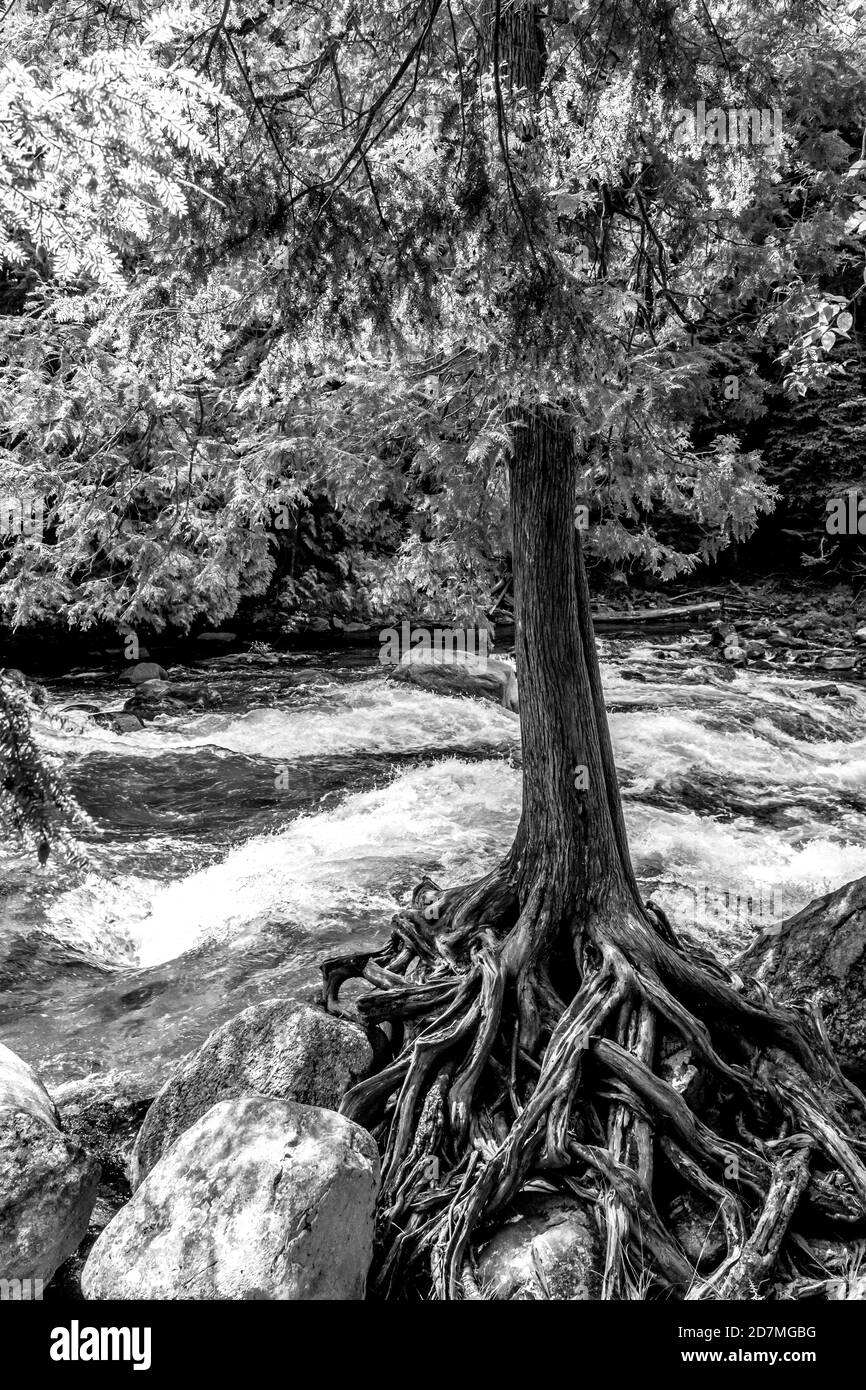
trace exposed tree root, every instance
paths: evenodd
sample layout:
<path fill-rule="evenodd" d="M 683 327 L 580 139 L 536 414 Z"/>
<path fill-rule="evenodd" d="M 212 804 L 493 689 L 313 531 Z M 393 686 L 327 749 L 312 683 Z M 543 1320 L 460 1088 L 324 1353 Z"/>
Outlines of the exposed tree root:
<path fill-rule="evenodd" d="M 408 1290 L 443 1298 L 478 1297 L 472 1270 L 472 1241 L 496 1224 L 527 1179 L 542 1175 L 595 1198 L 606 1235 L 602 1298 L 662 1296 L 696 1299 L 754 1297 L 768 1284 L 782 1248 L 796 1272 L 800 1229 L 856 1232 L 866 1227 L 866 1178 L 860 1134 L 866 1113 L 863 1097 L 840 1073 L 820 1027 L 807 1014 L 780 1008 L 754 982 L 734 977 L 707 953 L 679 942 L 664 914 L 624 894 L 577 916 L 550 887 L 562 875 L 516 874 L 507 863 L 499 872 L 444 895 L 428 879 L 418 886 L 411 909 L 396 916 L 387 948 L 324 964 L 325 1004 L 338 1010 L 341 986 L 354 977 L 370 986 L 356 1005 L 375 1045 L 378 1071 L 346 1094 L 342 1111 L 375 1133 L 384 1159 L 374 1282 L 385 1295 Z M 724 1231 L 727 1251 L 713 1270 L 699 1274 L 679 1243 L 668 1213 L 672 1196 L 686 1188 L 712 1207 Z M 661 1045 L 676 1039 L 688 1044 L 714 1101 L 700 1114 L 662 1074 Z"/>

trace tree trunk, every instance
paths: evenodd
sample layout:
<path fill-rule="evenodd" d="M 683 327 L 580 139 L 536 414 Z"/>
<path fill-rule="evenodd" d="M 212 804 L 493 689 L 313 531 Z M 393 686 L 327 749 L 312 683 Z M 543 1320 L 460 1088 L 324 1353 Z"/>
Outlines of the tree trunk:
<path fill-rule="evenodd" d="M 575 919 L 610 907 L 631 893 L 618 830 L 621 814 L 617 789 L 608 782 L 613 763 L 585 579 L 579 582 L 582 564 L 575 522 L 575 466 L 567 426 L 539 409 L 515 424 L 511 479 L 517 668 L 523 750 L 523 809 L 514 852 L 517 890 L 527 885 L 540 862 L 561 896 L 560 910 Z"/>
<path fill-rule="evenodd" d="M 575 462 L 568 413 L 540 404 L 513 419 L 510 467 L 517 658 L 523 752 L 523 807 L 515 841 L 506 861 L 474 883 L 442 892 L 427 879 L 418 886 L 410 909 L 396 915 L 388 947 L 323 963 L 324 1003 L 335 1009 L 343 982 L 361 976 L 372 988 L 357 1004 L 376 1052 L 378 1072 L 346 1094 L 341 1111 L 373 1131 L 384 1155 L 375 1280 L 384 1292 L 405 1291 L 413 1274 L 421 1296 L 473 1294 L 471 1239 L 479 1224 L 498 1220 L 529 1177 L 539 1173 L 597 1201 L 607 1232 L 603 1297 L 647 1297 L 647 1290 L 710 1298 L 766 1278 L 801 1204 L 849 1224 L 866 1201 L 866 1171 L 842 1117 L 855 1098 L 817 1031 L 709 957 L 678 942 L 663 914 L 643 907 L 630 861 L 602 690 L 579 533 L 575 529 Z M 538 90 L 546 61 L 535 4 L 490 2 L 484 48 L 494 69 L 500 142 L 512 193 L 519 202 L 509 157 L 502 86 Z M 659 1149 L 671 1177 L 723 1213 L 728 1250 L 717 1271 L 700 1281 L 654 1202 Z M 657 1037 L 663 1029 L 690 1048 L 697 1064 L 737 1101 L 703 1118 L 656 1071 Z M 531 236 L 523 204 L 515 209 Z"/>

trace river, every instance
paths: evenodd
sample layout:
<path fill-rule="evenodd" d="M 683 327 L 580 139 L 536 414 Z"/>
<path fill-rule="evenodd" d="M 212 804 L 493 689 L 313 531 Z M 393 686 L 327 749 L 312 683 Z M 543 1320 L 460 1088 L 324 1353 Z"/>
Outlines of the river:
<path fill-rule="evenodd" d="M 517 718 L 491 704 L 437 695 L 388 682 L 373 650 L 284 654 L 278 665 L 261 666 L 222 656 L 185 671 L 220 693 L 222 706 L 203 714 L 165 717 L 135 733 L 115 735 L 71 704 L 116 711 L 129 691 L 111 674 L 74 672 L 46 683 L 51 703 L 37 731 L 44 744 L 63 758 L 73 790 L 99 831 L 85 837 L 93 868 L 83 878 L 50 861 L 44 870 L 5 847 L 0 857 L 0 1039 L 38 1067 L 48 1083 L 101 1071 L 134 1071 L 145 1085 L 160 1084 L 171 1064 L 233 1013 L 262 998 L 311 995 L 322 957 L 386 940 L 390 918 L 425 873 L 445 885 L 462 881 L 495 864 L 511 842 L 520 812 L 520 744 Z M 603 676 L 632 852 L 639 880 L 683 927 L 728 957 L 748 941 L 755 928 L 793 913 L 819 893 L 866 873 L 866 689 L 835 682 L 836 693 L 792 675 L 728 669 L 688 638 L 600 640 Z"/>

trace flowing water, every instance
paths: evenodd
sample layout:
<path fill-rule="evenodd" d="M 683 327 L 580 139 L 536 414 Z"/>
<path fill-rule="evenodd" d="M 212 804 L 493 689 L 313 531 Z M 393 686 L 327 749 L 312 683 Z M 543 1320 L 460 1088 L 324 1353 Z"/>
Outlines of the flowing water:
<path fill-rule="evenodd" d="M 51 701 L 38 736 L 65 761 L 73 789 L 100 832 L 87 837 L 93 869 L 83 878 L 0 851 L 0 1038 L 54 1081 L 99 1070 L 132 1069 L 150 1084 L 224 1019 L 258 999 L 311 995 L 321 958 L 385 941 L 391 917 L 423 874 L 452 885 L 492 867 L 511 844 L 521 804 L 518 720 L 492 704 L 436 695 L 387 682 L 374 651 L 338 654 L 288 657 L 267 668 L 221 657 L 187 672 L 220 693 L 222 705 L 205 714 L 162 718 L 136 733 L 115 735 L 73 705 L 116 711 L 127 692 L 105 673 L 78 673 L 48 683 Z M 820 893 L 866 873 L 866 690 L 840 682 L 821 693 L 800 678 L 725 669 L 689 638 L 600 641 L 605 688 L 633 857 L 641 884 L 684 927 L 728 957 L 745 944 L 755 928 L 792 913 Z"/>

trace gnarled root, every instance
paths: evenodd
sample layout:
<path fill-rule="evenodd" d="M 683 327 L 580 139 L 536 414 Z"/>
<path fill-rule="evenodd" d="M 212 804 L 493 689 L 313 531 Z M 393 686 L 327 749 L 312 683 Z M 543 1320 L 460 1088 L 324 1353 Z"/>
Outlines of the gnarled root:
<path fill-rule="evenodd" d="M 734 977 L 707 953 L 679 942 L 663 913 L 624 897 L 580 916 L 564 910 L 540 873 L 519 896 L 505 870 L 443 895 L 429 879 L 418 885 L 411 908 L 396 917 L 385 949 L 330 961 L 323 966 L 325 1005 L 336 1010 L 342 986 L 353 977 L 367 983 L 356 1008 L 375 1045 L 378 1071 L 346 1094 L 341 1111 L 373 1131 L 383 1153 L 374 1283 L 385 1294 L 414 1289 L 443 1298 L 479 1297 L 470 1255 L 472 1238 L 495 1223 L 528 1179 L 541 1175 L 594 1200 L 606 1234 L 602 1298 L 636 1298 L 664 1291 L 689 1299 L 754 1297 L 769 1281 L 782 1247 L 795 1273 L 802 1229 L 859 1232 L 866 1224 L 866 1169 L 857 1132 L 866 1117 L 863 1097 L 842 1077 L 821 1029 L 808 1015 L 778 1006 L 753 982 Z M 714 1269 L 699 1274 L 680 1243 L 668 1213 L 671 1196 L 686 1187 L 717 1211 L 727 1250 Z M 661 1037 L 685 1042 L 714 1092 L 713 1108 L 701 1115 L 659 1071 Z"/>

